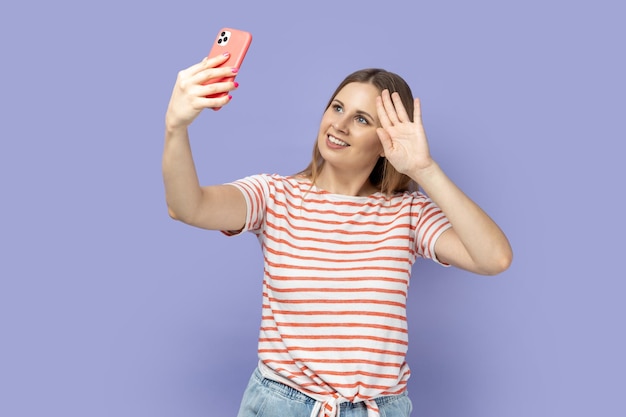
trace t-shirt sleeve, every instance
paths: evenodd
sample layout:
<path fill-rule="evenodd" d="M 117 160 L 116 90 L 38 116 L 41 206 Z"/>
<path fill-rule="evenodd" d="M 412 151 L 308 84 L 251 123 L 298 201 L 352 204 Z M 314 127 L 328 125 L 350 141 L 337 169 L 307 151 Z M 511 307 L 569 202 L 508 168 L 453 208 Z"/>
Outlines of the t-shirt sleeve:
<path fill-rule="evenodd" d="M 417 255 L 423 258 L 431 259 L 436 262 L 444 266 L 450 266 L 438 260 L 435 253 L 435 245 L 437 240 L 443 232 L 449 229 L 451 225 L 444 213 L 435 203 L 423 194 L 418 193 L 415 204 L 416 221 L 415 228 L 415 243 Z"/>
<path fill-rule="evenodd" d="M 246 204 L 246 216 L 245 223 L 242 229 L 237 231 L 222 231 L 225 235 L 230 236 L 238 235 L 244 232 L 249 231 L 258 234 L 262 230 L 265 220 L 265 216 L 269 194 L 271 179 L 270 175 L 261 174 L 249 176 L 227 184 L 238 188 L 243 194 Z"/>

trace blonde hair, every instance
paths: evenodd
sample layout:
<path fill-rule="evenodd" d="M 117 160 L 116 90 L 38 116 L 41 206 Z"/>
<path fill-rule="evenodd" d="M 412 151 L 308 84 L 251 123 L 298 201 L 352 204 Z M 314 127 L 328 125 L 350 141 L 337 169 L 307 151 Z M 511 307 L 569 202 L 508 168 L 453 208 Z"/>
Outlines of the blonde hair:
<path fill-rule="evenodd" d="M 390 93 L 398 92 L 402 102 L 412 122 L 413 121 L 414 101 L 410 86 L 398 75 L 380 68 L 370 68 L 356 71 L 346 77 L 339 85 L 329 100 L 325 110 L 329 107 L 336 96 L 342 88 L 351 83 L 368 83 L 373 85 L 381 91 L 388 89 Z M 384 157 L 380 157 L 369 176 L 370 183 L 381 190 L 381 192 L 388 195 L 399 192 L 417 190 L 418 186 L 410 177 L 397 171 Z M 309 178 L 314 185 L 323 167 L 325 162 L 319 150 L 316 139 L 313 149 L 312 159 L 308 166 L 297 174 Z"/>

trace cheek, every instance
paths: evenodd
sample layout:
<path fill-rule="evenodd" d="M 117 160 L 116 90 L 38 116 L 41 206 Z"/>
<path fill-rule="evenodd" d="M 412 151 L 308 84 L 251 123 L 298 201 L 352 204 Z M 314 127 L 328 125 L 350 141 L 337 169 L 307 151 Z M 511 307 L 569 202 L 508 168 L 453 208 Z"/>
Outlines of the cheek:
<path fill-rule="evenodd" d="M 327 110 L 323 113 L 321 118 L 320 121 L 320 128 L 322 129 L 326 128 L 332 123 L 333 119 L 333 114 Z"/>
<path fill-rule="evenodd" d="M 369 142 L 372 148 L 377 150 L 379 153 L 383 151 L 383 147 L 381 143 L 377 133 L 376 134 L 375 130 L 369 139 Z"/>

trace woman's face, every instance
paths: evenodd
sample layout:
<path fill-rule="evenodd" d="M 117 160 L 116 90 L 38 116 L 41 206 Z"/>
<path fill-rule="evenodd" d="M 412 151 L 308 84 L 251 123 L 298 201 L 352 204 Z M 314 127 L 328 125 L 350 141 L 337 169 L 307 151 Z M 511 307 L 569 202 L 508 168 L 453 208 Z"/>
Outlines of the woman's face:
<path fill-rule="evenodd" d="M 324 113 L 321 121 L 317 143 L 321 154 L 327 164 L 341 171 L 352 174 L 362 172 L 369 176 L 379 157 L 384 153 L 376 131 L 380 124 L 377 116 L 375 100 L 381 93 L 373 84 L 356 82 L 346 85 L 340 90 Z"/>

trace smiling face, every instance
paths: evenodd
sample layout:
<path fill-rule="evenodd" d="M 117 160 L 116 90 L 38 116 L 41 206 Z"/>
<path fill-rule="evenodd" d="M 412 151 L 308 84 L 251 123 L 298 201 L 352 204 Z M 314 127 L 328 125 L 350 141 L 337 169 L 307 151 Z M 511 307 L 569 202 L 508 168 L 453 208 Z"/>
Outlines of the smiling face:
<path fill-rule="evenodd" d="M 330 169 L 338 173 L 359 177 L 364 175 L 367 179 L 379 158 L 383 153 L 383 149 L 377 134 L 376 130 L 379 125 L 376 109 L 375 100 L 380 93 L 377 87 L 369 83 L 354 82 L 346 85 L 338 92 L 324 113 L 321 121 L 317 144 L 320 152 L 325 161 L 325 170 Z"/>
<path fill-rule="evenodd" d="M 351 185 L 337 187 L 337 191 L 345 190 L 348 194 L 360 183 L 362 188 L 357 191 L 362 194 L 367 187 L 389 194 L 418 188 L 409 176 L 400 173 L 384 158 L 373 162 L 383 151 L 370 152 L 380 146 L 368 116 L 378 119 L 375 108 L 375 96 L 385 89 L 399 93 L 404 106 L 410 117 L 413 113 L 413 95 L 410 88 L 404 79 L 398 75 L 380 68 L 364 68 L 347 75 L 333 93 L 324 113 L 319 133 L 316 137 L 311 160 L 308 166 L 297 174 L 310 180 L 321 188 L 330 187 L 334 184 L 351 182 Z M 364 119 L 357 119 L 362 123 L 344 125 L 348 128 L 332 128 L 332 118 L 341 114 L 348 119 L 354 107 L 359 110 Z M 367 150 L 362 149 L 366 155 L 358 156 L 362 142 L 372 143 L 372 147 Z M 363 96 L 360 105 L 355 105 L 357 97 Z M 363 137 L 370 138 L 363 141 L 356 140 Z M 334 141 L 334 146 L 330 145 L 329 141 Z M 375 120 L 374 125 L 378 126 L 378 120 Z M 332 101 L 336 98 L 338 102 Z"/>

